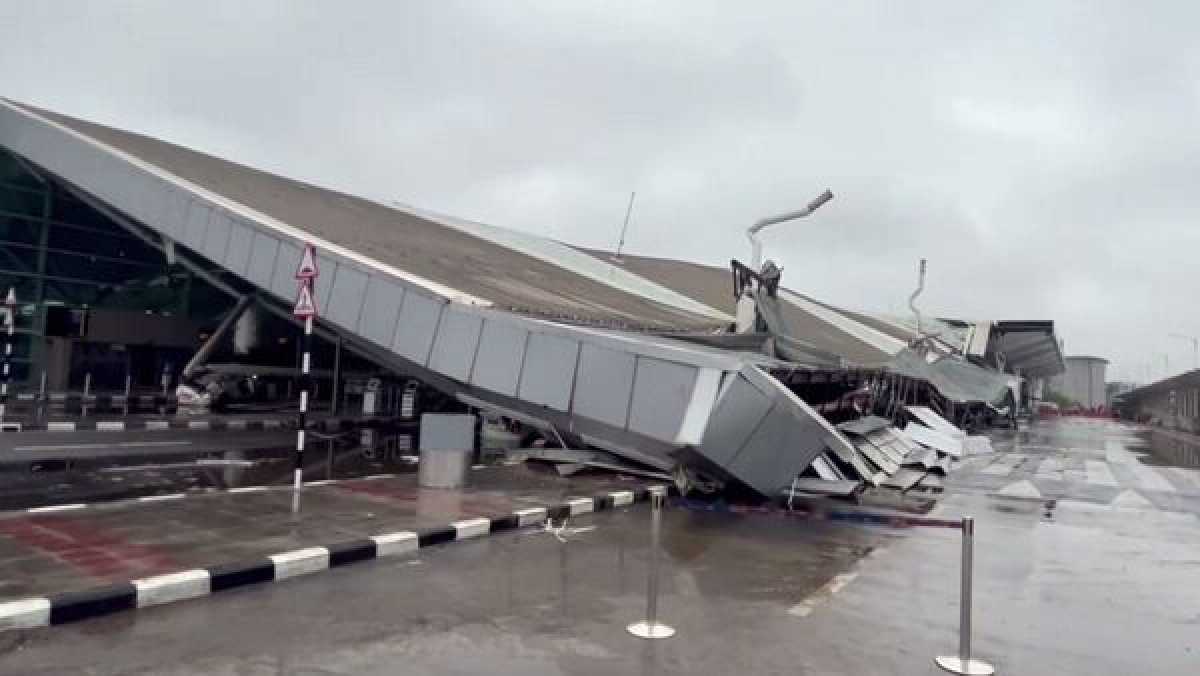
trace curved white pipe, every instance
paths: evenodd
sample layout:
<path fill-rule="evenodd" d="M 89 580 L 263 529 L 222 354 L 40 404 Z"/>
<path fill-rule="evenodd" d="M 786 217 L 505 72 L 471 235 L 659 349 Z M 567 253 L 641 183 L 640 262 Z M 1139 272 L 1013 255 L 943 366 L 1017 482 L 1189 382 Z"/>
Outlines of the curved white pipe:
<path fill-rule="evenodd" d="M 918 338 L 923 337 L 921 322 L 921 314 L 915 303 L 916 300 L 924 290 L 927 264 L 927 260 L 923 258 L 920 260 L 919 273 L 919 280 L 917 289 L 911 295 L 909 299 L 909 306 L 916 318 L 916 326 Z"/>

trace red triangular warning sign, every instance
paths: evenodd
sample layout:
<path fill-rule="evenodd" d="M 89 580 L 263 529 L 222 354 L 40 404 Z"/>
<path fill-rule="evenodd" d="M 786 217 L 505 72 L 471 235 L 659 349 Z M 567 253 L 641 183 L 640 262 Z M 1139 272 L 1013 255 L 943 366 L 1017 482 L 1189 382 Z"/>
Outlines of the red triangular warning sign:
<path fill-rule="evenodd" d="M 318 276 L 318 272 L 315 255 L 315 248 L 310 244 L 306 244 L 303 255 L 295 275 L 296 279 L 313 279 Z"/>
<path fill-rule="evenodd" d="M 294 315 L 301 318 L 315 317 L 317 314 L 317 308 L 310 287 L 309 283 L 301 283 L 299 292 L 293 312 Z"/>

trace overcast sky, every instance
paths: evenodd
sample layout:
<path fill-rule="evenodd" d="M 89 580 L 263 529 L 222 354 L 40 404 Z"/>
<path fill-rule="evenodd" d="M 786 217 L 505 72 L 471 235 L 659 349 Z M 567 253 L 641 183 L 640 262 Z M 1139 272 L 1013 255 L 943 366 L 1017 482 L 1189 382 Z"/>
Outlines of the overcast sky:
<path fill-rule="evenodd" d="M 777 227 L 764 235 L 766 255 L 785 266 L 784 284 L 832 302 L 883 312 L 905 312 L 920 256 L 929 258 L 929 283 L 921 306 L 936 314 L 969 318 L 1054 319 L 1070 353 L 1110 357 L 1110 378 L 1162 377 L 1165 354 L 1172 372 L 1192 366 L 1192 347 L 1168 333 L 1199 335 L 1200 179 L 1200 6 L 1195 3 L 915 2 L 515 2 L 65 2 L 37 1 L 0 3 L 0 95 L 152 135 L 286 175 L 594 247 L 614 247 L 630 191 L 638 191 L 626 250 L 724 265 L 750 253 L 743 229 L 759 217 L 798 207 L 828 186 L 837 197 L 809 220 Z"/>

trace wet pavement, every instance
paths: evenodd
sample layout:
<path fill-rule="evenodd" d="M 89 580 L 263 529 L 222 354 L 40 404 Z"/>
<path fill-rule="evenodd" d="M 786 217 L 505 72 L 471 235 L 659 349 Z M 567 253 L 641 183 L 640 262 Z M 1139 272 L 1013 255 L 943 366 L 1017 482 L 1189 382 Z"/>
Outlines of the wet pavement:
<path fill-rule="evenodd" d="M 240 562 L 294 549 L 335 543 L 384 533 L 440 526 L 465 518 L 502 516 L 520 508 L 560 503 L 565 497 L 591 496 L 603 491 L 629 488 L 641 484 L 607 474 L 567 478 L 518 466 L 498 465 L 473 470 L 463 491 L 419 489 L 415 473 L 310 484 L 303 490 L 299 513 L 293 513 L 291 488 L 251 486 L 207 493 L 173 494 L 166 499 L 90 505 L 63 511 L 0 513 L 0 601 L 71 591 L 193 568 Z M 214 471 L 241 472 L 243 468 L 229 467 Z"/>
<path fill-rule="evenodd" d="M 294 459 L 295 431 L 281 430 L 211 433 L 206 431 L 42 432 L 0 434 L 0 512 L 68 503 L 111 501 L 151 495 L 226 489 L 254 485 L 291 485 Z M 406 433 L 374 433 L 368 446 L 361 445 L 362 435 L 357 431 L 328 435 L 311 431 L 305 459 L 305 480 L 350 478 L 383 473 L 412 471 L 413 435 Z"/>
<path fill-rule="evenodd" d="M 206 674 L 732 674 L 937 674 L 933 656 L 955 652 L 960 538 L 953 530 L 879 528 L 758 514 L 737 515 L 669 509 L 664 520 L 662 618 L 678 630 L 676 637 L 655 643 L 634 639 L 623 628 L 643 615 L 649 512 L 641 506 L 574 518 L 559 538 L 543 531 L 515 533 L 422 550 L 410 559 L 381 560 L 333 570 L 319 575 L 55 628 L 0 635 L 0 674 Z M 976 516 L 975 653 L 1005 674 L 1187 674 L 1200 669 L 1200 470 L 1173 465 L 1170 453 L 1155 454 L 1156 437 L 1111 422 L 1063 420 L 1038 423 L 1029 429 L 996 437 L 997 454 L 969 459 L 947 481 L 947 492 L 930 517 Z"/>

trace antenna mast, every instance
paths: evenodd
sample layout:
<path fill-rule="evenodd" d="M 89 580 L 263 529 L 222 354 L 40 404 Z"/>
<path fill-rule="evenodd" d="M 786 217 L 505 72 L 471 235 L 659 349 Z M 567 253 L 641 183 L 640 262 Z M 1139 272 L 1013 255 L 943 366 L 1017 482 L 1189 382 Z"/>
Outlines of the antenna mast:
<path fill-rule="evenodd" d="M 621 257 L 621 254 L 625 241 L 626 234 L 630 219 L 636 193 L 635 191 L 631 193 L 619 240 L 613 259 L 619 261 Z"/>

